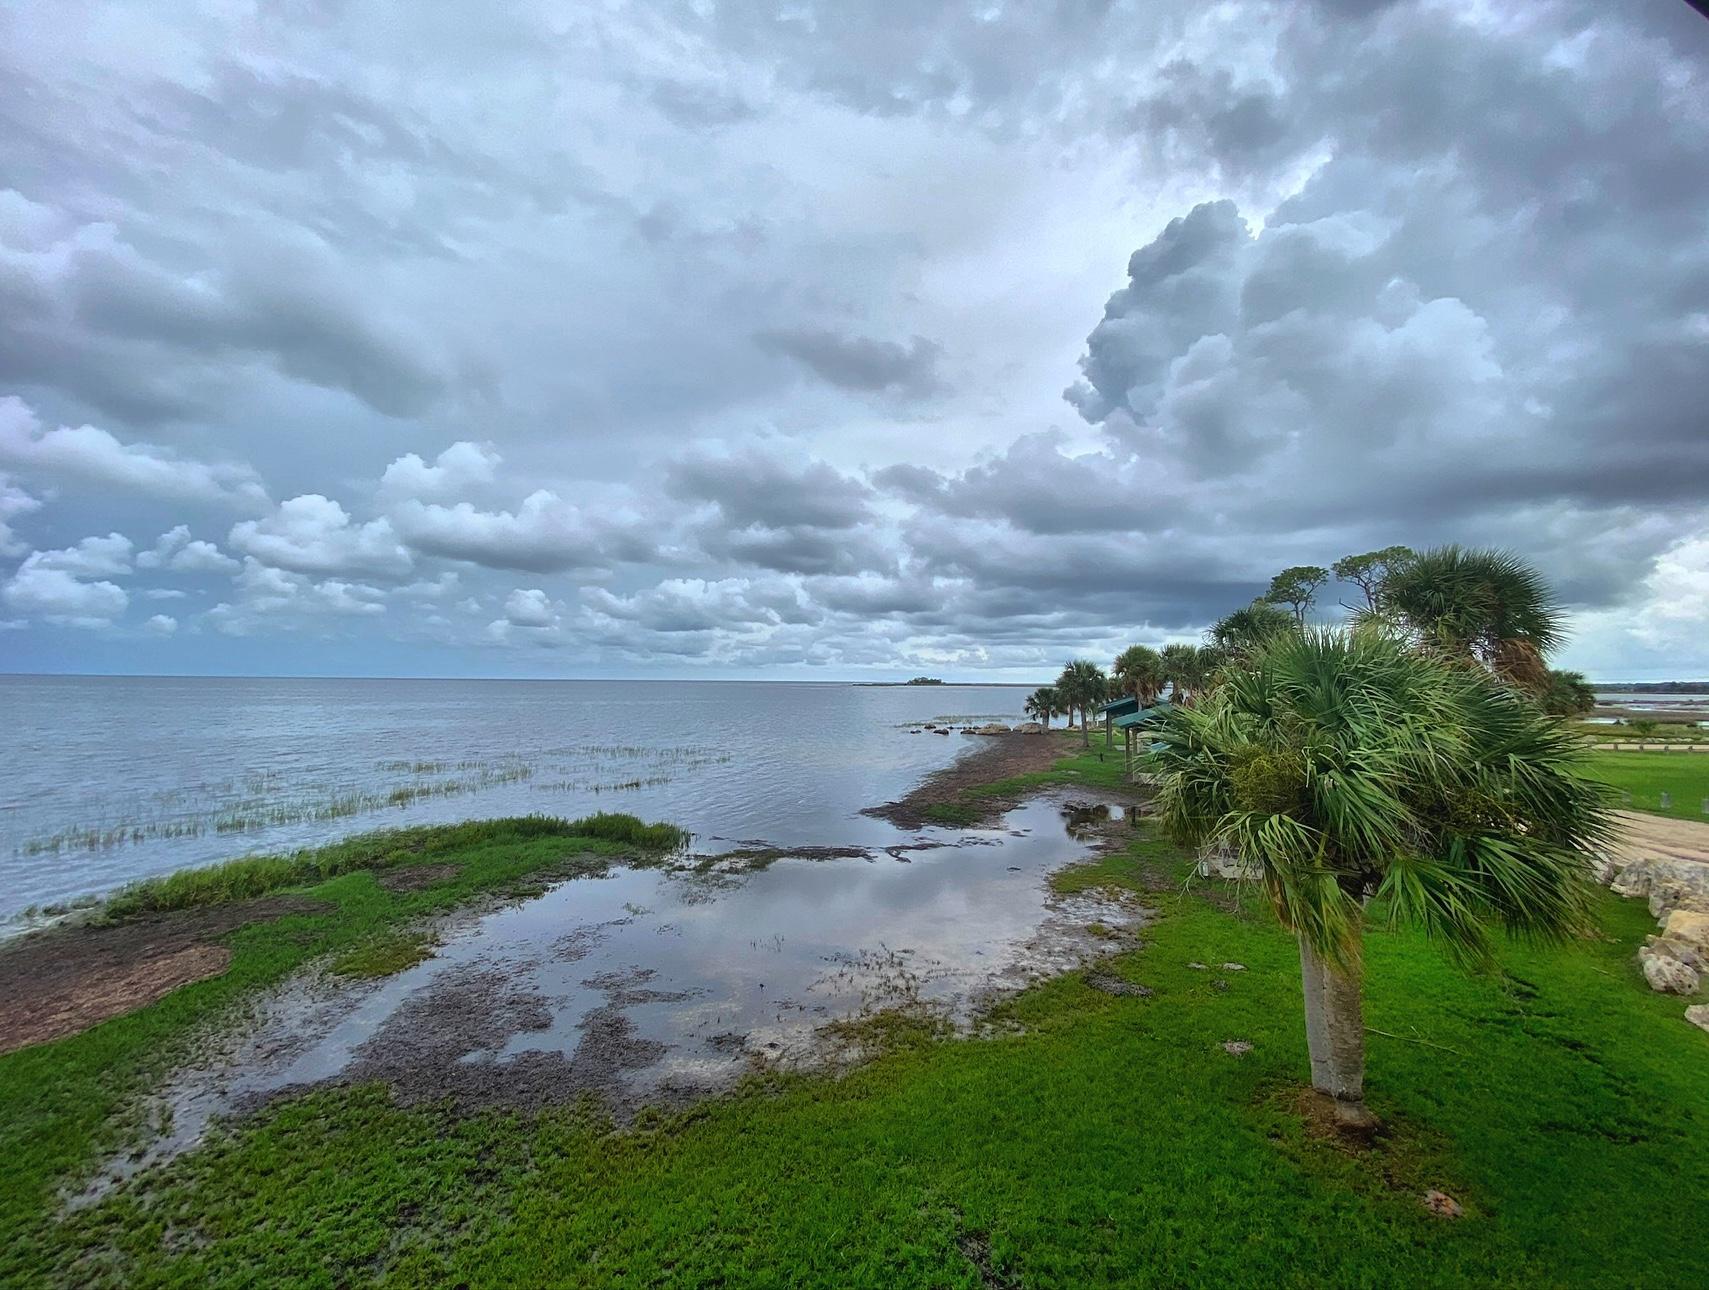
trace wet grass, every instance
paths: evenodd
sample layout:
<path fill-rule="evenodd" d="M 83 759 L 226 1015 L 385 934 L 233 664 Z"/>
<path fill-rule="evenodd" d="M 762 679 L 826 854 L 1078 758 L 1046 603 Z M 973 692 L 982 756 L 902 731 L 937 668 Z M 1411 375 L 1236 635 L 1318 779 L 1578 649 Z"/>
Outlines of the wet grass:
<path fill-rule="evenodd" d="M 1587 755 L 1591 774 L 1614 787 L 1622 796 L 1616 800 L 1629 809 L 1709 823 L 1709 813 L 1703 809 L 1709 798 L 1709 754 L 1653 752 L 1649 753 L 1597 751 Z M 1669 805 L 1662 806 L 1663 793 L 1669 796 Z"/>
<path fill-rule="evenodd" d="M 178 989 L 155 1004 L 66 1039 L 0 1056 L 0 1155 L 8 1164 L 0 1179 L 0 1285 L 149 1283 L 156 1275 L 139 1269 L 136 1280 L 102 1271 L 102 1255 L 62 1243 L 60 1188 L 138 1131 L 128 1107 L 187 1051 L 197 1030 L 239 1009 L 252 991 L 275 983 L 314 958 L 374 966 L 398 949 L 380 950 L 393 937 L 431 916 L 485 895 L 514 893 L 545 876 L 560 878 L 604 873 L 615 863 L 661 863 L 667 854 L 650 847 L 676 835 L 674 828 L 646 825 L 632 817 L 606 815 L 579 822 L 530 817 L 370 834 L 292 858 L 299 891 L 328 905 L 324 911 L 294 914 L 241 928 L 224 938 L 233 955 L 226 973 Z M 414 889 L 387 890 L 375 873 L 408 865 L 437 865 L 453 857 L 458 866 L 441 881 Z M 197 885 L 169 889 L 173 900 L 188 892 L 205 904 L 221 887 Z M 262 1174 L 234 1184 L 243 1192 L 272 1169 L 262 1164 Z M 143 1223 L 159 1239 L 164 1230 L 155 1219 Z"/>
<path fill-rule="evenodd" d="M 597 839 L 650 853 L 671 851 L 687 844 L 688 835 L 671 824 L 646 824 L 632 815 L 601 812 L 575 821 L 540 815 L 372 832 L 327 846 L 301 850 L 286 856 L 243 857 L 212 866 L 180 871 L 123 887 L 99 907 L 99 916 L 111 920 L 148 912 L 159 912 L 253 898 L 282 889 L 324 881 L 355 870 L 375 870 L 457 856 L 493 836 L 511 839 Z"/>
<path fill-rule="evenodd" d="M 848 1040 L 883 1055 L 841 1077 L 761 1076 L 730 1097 L 615 1128 L 585 1102 L 535 1116 L 398 1108 L 381 1088 L 330 1090 L 287 1102 L 83 1211 L 58 1214 L 54 1181 L 77 1172 L 143 1052 L 239 991 L 338 935 L 353 947 L 436 890 L 389 896 L 368 873 L 348 873 L 314 889 L 339 909 L 237 934 L 230 980 L 204 982 L 83 1036 L 0 1060 L 0 1281 L 20 1285 L 344 1284 L 856 1286 L 1701 1286 L 1709 1279 L 1709 1037 L 1680 1020 L 1680 1002 L 1645 990 L 1632 958 L 1651 921 L 1643 904 L 1597 895 L 1595 936 L 1565 946 L 1505 946 L 1498 974 L 1467 978 L 1411 931 L 1372 933 L 1368 945 L 1369 1088 L 1389 1131 L 1366 1147 L 1324 1133 L 1299 1093 L 1306 1074 L 1296 947 L 1255 900 L 1234 907 L 1223 885 L 1190 879 L 1189 860 L 1146 828 L 1123 850 L 1056 875 L 1059 891 L 1127 887 L 1159 911 L 1142 949 L 1108 956 L 1094 970 L 1151 991 L 1115 995 L 1074 972 L 1026 991 L 997 1008 L 983 1040 L 945 1040 L 911 1016 L 864 1020 Z M 471 847 L 458 886 L 543 864 L 563 840 L 539 838 Z M 1419 1199 L 1427 1187 L 1449 1192 L 1466 1210 L 1456 1222 L 1430 1216 Z"/>
<path fill-rule="evenodd" d="M 389 931 L 374 936 L 333 958 L 329 968 L 334 974 L 355 979 L 371 979 L 397 974 L 431 957 L 438 942 L 431 934 L 420 932 L 394 932 Z"/>

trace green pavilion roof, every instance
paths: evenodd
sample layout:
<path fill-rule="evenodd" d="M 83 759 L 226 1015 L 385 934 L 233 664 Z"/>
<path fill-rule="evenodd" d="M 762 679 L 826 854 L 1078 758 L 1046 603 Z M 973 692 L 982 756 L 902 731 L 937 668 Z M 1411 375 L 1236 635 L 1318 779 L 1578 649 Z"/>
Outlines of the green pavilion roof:
<path fill-rule="evenodd" d="M 1168 711 L 1173 705 L 1166 701 L 1117 717 L 1113 722 L 1115 729 L 1125 730 L 1141 726 Z"/>
<path fill-rule="evenodd" d="M 1103 704 L 1100 708 L 1101 715 L 1108 717 L 1119 717 L 1136 712 L 1139 708 L 1138 700 L 1130 695 Z"/>

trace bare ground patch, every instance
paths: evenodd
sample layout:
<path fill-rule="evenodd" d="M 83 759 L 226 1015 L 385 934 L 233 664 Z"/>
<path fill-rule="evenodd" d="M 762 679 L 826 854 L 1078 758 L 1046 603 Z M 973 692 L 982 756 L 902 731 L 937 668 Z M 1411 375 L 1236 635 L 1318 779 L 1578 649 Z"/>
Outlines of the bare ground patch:
<path fill-rule="evenodd" d="M 0 1054 L 80 1033 L 96 1024 L 137 1010 L 185 984 L 219 975 L 229 965 L 230 953 L 217 939 L 248 923 L 327 908 L 324 902 L 284 896 L 136 917 L 116 924 L 67 926 L 22 937 L 0 949 Z"/>

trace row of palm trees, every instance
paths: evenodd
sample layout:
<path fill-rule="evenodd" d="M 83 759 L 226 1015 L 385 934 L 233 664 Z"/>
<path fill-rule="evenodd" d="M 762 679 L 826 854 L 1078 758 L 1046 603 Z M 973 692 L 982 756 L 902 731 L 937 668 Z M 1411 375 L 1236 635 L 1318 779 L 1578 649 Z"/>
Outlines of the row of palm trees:
<path fill-rule="evenodd" d="M 1168 688 L 1176 702 L 1187 702 L 1211 684 L 1225 658 L 1225 650 L 1214 644 L 1176 643 L 1159 649 L 1133 644 L 1121 652 L 1108 672 L 1087 658 L 1071 660 L 1053 685 L 1038 688 L 1025 700 L 1025 712 L 1047 728 L 1054 716 L 1067 716 L 1070 726 L 1078 713 L 1083 743 L 1089 743 L 1089 711 L 1117 695 L 1131 695 L 1143 706 L 1152 706 Z"/>
<path fill-rule="evenodd" d="M 1125 649 L 1112 672 L 1121 691 L 1148 703 L 1170 682 L 1180 699 L 1149 726 L 1161 819 L 1183 844 L 1229 846 L 1255 871 L 1278 917 L 1299 941 L 1311 1078 L 1349 1126 L 1375 1123 L 1364 1101 L 1363 932 L 1368 917 L 1416 924 L 1469 967 L 1490 963 L 1492 926 L 1534 936 L 1565 936 L 1580 927 L 1590 859 L 1611 834 L 1607 791 L 1584 777 L 1583 743 L 1548 708 L 1585 701 L 1583 678 L 1549 670 L 1546 657 L 1563 639 L 1562 610 L 1542 575 L 1510 553 L 1448 546 L 1420 552 L 1397 546 L 1337 561 L 1332 572 L 1364 593 L 1341 627 L 1309 627 L 1311 604 L 1332 570 L 1300 565 L 1280 573 L 1267 595 L 1217 621 L 1200 647 Z M 1103 673 L 1083 659 L 1068 665 L 1046 704 L 1086 713 Z"/>

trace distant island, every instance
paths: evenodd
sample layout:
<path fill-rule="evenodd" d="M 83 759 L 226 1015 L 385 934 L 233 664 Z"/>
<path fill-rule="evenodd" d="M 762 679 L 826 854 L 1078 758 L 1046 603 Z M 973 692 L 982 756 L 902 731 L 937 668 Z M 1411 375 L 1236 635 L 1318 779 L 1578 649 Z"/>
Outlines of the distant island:
<path fill-rule="evenodd" d="M 945 684 L 941 679 L 932 677 L 921 676 L 910 679 L 903 684 L 910 686 L 932 686 Z"/>
<path fill-rule="evenodd" d="M 1665 681 L 1661 682 L 1639 682 L 1597 685 L 1593 688 L 1604 693 L 1675 694 L 1709 692 L 1709 681 Z"/>

